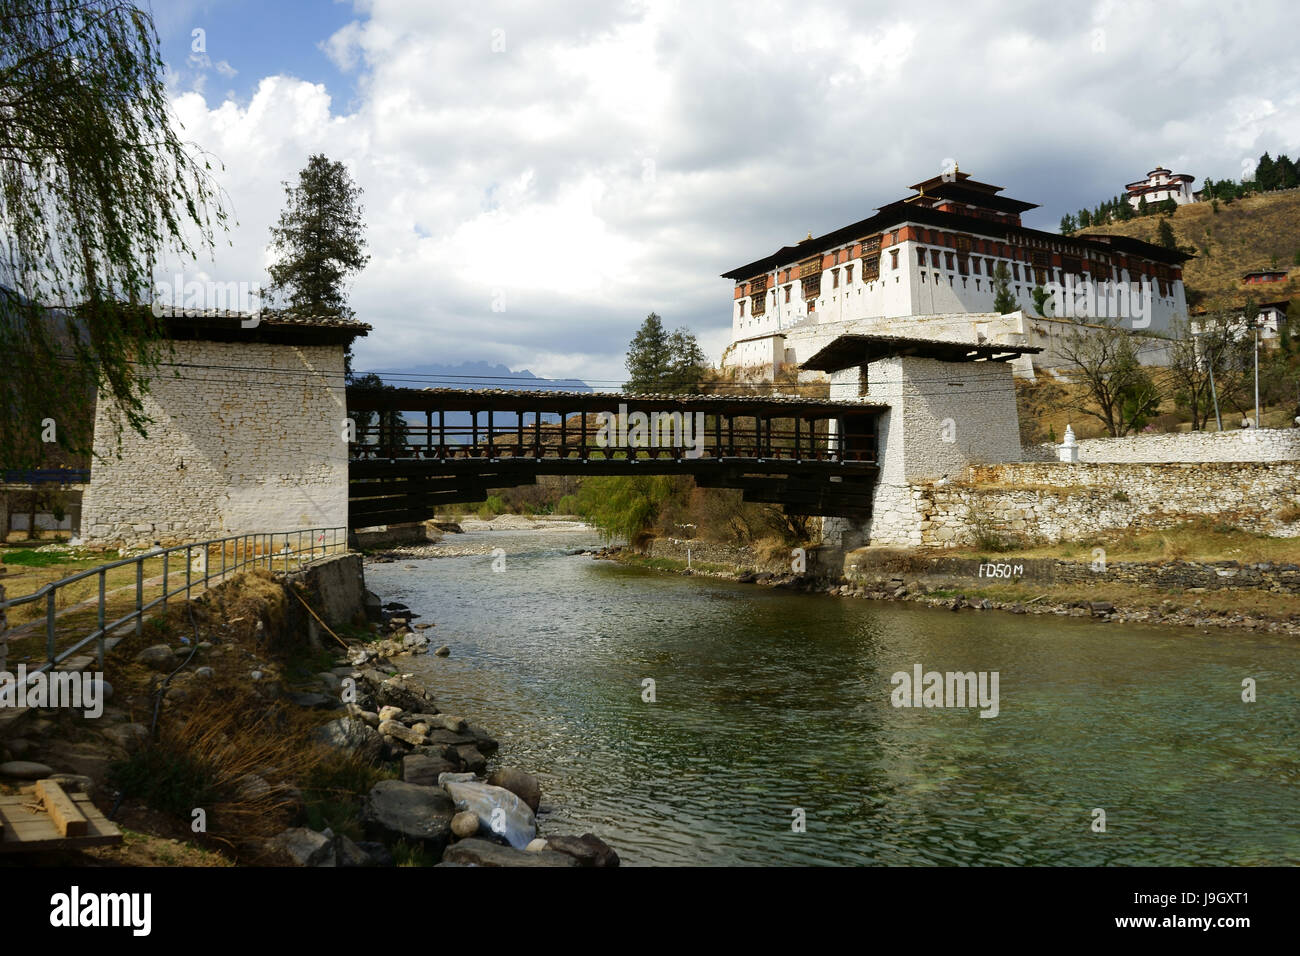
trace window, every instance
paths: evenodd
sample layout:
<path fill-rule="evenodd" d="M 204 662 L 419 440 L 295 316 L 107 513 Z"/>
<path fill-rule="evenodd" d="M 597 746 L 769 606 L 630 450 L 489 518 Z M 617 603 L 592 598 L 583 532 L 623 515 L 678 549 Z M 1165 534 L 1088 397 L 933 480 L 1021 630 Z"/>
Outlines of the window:
<path fill-rule="evenodd" d="M 784 288 L 784 299 L 785 303 L 789 303 L 791 300 L 791 286 L 787 284 Z"/>
<path fill-rule="evenodd" d="M 835 289 L 839 287 L 840 271 L 839 269 L 831 269 L 832 277 L 832 289 Z"/>
<path fill-rule="evenodd" d="M 752 296 L 751 300 L 752 304 L 751 309 L 751 315 L 756 316 L 765 314 L 765 310 L 767 295 L 765 291 Z"/>
<path fill-rule="evenodd" d="M 894 249 L 890 251 L 891 257 L 891 269 L 897 270 L 899 261 L 898 256 L 900 250 Z"/>
<path fill-rule="evenodd" d="M 946 268 L 951 272 L 954 268 L 954 253 L 950 252 L 945 252 L 945 258 Z"/>
<path fill-rule="evenodd" d="M 1013 261 L 1012 266 L 1013 279 L 1018 282 L 1020 278 L 1019 264 Z"/>
<path fill-rule="evenodd" d="M 739 300 L 740 310 L 740 315 L 743 319 L 746 313 L 746 299 Z"/>
<path fill-rule="evenodd" d="M 862 262 L 862 270 L 861 277 L 863 282 L 873 281 L 879 277 L 879 254 L 875 253 L 863 257 Z"/>
<path fill-rule="evenodd" d="M 853 280 L 853 265 L 850 264 L 845 267 L 845 278 L 846 284 L 851 284 Z"/>
<path fill-rule="evenodd" d="M 971 262 L 972 270 L 975 275 L 981 275 L 980 259 L 977 257 L 972 257 Z"/>
<path fill-rule="evenodd" d="M 918 264 L 923 269 L 926 265 L 926 251 L 923 247 L 918 250 Z"/>
<path fill-rule="evenodd" d="M 821 273 L 818 272 L 803 279 L 801 283 L 802 289 L 802 294 L 805 299 L 810 299 L 814 298 L 820 294 L 821 277 Z"/>
<path fill-rule="evenodd" d="M 964 276 L 969 275 L 969 270 L 968 257 L 965 255 L 960 255 L 957 257 L 958 269 L 959 273 Z"/>
<path fill-rule="evenodd" d="M 990 258 L 985 260 L 988 272 L 988 275 L 992 276 L 995 275 L 995 267 L 994 260 Z"/>

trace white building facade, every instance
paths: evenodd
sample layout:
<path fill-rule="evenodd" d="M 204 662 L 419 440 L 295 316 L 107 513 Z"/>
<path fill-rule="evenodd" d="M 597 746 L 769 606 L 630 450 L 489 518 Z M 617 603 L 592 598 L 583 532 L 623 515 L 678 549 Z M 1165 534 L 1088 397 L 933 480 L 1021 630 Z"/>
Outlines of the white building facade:
<path fill-rule="evenodd" d="M 812 354 L 806 347 L 867 326 L 883 334 L 915 335 L 928 328 L 946 336 L 1006 332 L 1036 316 L 1034 289 L 1071 283 L 1136 290 L 1149 298 L 1150 312 L 1135 328 L 1158 332 L 1187 312 L 1181 270 L 1187 255 L 1126 237 L 1098 235 L 1067 237 L 1022 227 L 1019 214 L 1035 205 L 998 195 L 1002 188 L 976 182 L 958 172 L 914 185 L 915 195 L 881 208 L 875 216 L 817 238 L 811 238 L 723 275 L 734 280 L 731 342 L 721 364 L 766 374 L 788 364 L 799 364 Z M 1019 320 L 1008 323 L 994 308 L 997 269 L 1006 270 L 1008 289 L 1020 309 Z M 1055 357 L 1049 348 L 1040 361 L 1050 365 Z"/>
<path fill-rule="evenodd" d="M 1148 205 L 1172 199 L 1177 204 L 1181 205 L 1197 201 L 1190 185 L 1195 181 L 1195 177 L 1185 174 L 1175 174 L 1165 167 L 1158 167 L 1148 173 L 1146 179 L 1126 185 L 1127 200 L 1134 209 L 1138 208 L 1144 198 Z"/>

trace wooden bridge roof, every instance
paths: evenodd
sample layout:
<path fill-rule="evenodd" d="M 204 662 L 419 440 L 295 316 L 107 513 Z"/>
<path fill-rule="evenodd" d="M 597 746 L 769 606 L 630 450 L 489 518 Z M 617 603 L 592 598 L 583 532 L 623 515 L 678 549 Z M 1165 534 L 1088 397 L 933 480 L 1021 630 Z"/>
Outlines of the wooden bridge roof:
<path fill-rule="evenodd" d="M 351 386 L 347 389 L 349 406 L 358 410 L 385 409 L 403 411 L 488 411 L 557 413 L 607 411 L 625 404 L 629 411 L 677 411 L 740 416 L 767 415 L 773 416 L 802 415 L 829 417 L 839 411 L 858 412 L 882 412 L 890 406 L 876 402 L 850 402 L 785 396 L 647 394 L 632 394 L 617 392 L 584 392 L 553 390 L 531 390 L 431 388 L 372 388 Z"/>

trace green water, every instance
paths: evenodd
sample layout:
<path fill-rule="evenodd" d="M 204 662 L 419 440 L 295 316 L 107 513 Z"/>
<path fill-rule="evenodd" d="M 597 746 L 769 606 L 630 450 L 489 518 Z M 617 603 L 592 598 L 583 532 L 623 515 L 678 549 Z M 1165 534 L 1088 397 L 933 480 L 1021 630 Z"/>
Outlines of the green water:
<path fill-rule="evenodd" d="M 541 834 L 596 832 L 617 849 L 626 864 L 1154 865 L 1300 863 L 1296 786 L 1300 781 L 1300 641 L 1267 635 L 1128 627 L 1057 617 L 964 612 L 784 592 L 633 569 L 563 552 L 595 541 L 581 534 L 487 532 L 451 538 L 456 546 L 502 547 L 506 571 L 493 572 L 491 555 L 402 561 L 366 567 L 369 587 L 436 622 L 430 635 L 452 646 L 452 657 L 403 658 L 401 667 L 428 680 L 444 711 L 466 715 L 500 737 L 500 762 L 536 773 L 544 785 Z M 988 720 L 975 708 L 894 708 L 890 675 L 919 663 L 928 671 L 998 671 L 1000 714 Z M 1258 702 L 1240 700 L 1245 677 L 1257 680 Z M 1093 832 L 1094 808 L 1106 813 L 1106 832 Z M 655 681 L 655 703 L 643 701 L 643 679 Z M 795 810 L 803 810 L 807 832 L 794 832 Z"/>

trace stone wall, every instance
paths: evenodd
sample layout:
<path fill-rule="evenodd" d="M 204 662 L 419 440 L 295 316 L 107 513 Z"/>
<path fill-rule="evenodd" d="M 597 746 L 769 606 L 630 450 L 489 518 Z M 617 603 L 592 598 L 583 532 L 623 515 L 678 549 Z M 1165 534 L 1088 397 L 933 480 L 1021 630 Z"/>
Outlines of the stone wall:
<path fill-rule="evenodd" d="M 178 542 L 241 533 L 344 526 L 347 519 L 347 458 L 344 438 L 343 346 L 295 346 L 279 344 L 176 341 L 173 363 L 208 367 L 181 367 L 176 378 L 166 366 L 157 373 L 145 398 L 145 412 L 152 420 L 146 437 L 124 428 L 117 455 L 115 409 L 104 399 L 98 403 L 95 425 L 95 462 L 83 496 L 81 538 L 88 543 L 141 544 Z"/>
<path fill-rule="evenodd" d="M 1198 517 L 1212 517 L 1216 522 L 1274 536 L 1300 536 L 1300 522 L 1284 512 L 1300 504 L 1300 462 L 1248 463 L 1078 464 L 1023 462 L 970 468 L 954 481 L 914 483 L 877 497 L 877 508 L 864 543 L 912 547 L 950 547 L 974 542 L 979 532 L 1007 539 L 1056 541 L 1086 538 L 1091 532 L 1128 528 L 1147 530 L 1172 527 Z M 844 530 L 828 524 L 837 534 Z"/>
<path fill-rule="evenodd" d="M 1079 440 L 1079 460 L 1083 463 L 1244 462 L 1300 461 L 1300 429 L 1242 429 L 1224 432 L 1198 432 L 1155 434 L 1144 433 L 1117 438 L 1094 438 Z M 1045 444 L 1026 450 L 1025 458 L 1044 461 L 1058 458 L 1055 445 Z"/>

